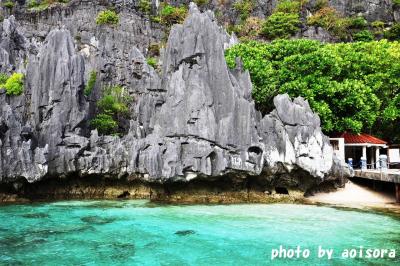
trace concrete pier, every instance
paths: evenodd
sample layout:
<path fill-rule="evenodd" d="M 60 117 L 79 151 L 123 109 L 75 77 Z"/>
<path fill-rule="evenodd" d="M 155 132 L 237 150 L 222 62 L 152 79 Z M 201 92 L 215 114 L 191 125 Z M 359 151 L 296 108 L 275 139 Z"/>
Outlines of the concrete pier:
<path fill-rule="evenodd" d="M 396 201 L 400 204 L 400 170 L 398 169 L 386 169 L 382 170 L 364 169 L 356 169 L 358 170 L 354 170 L 354 176 L 356 177 L 368 179 L 393 183 L 395 184 Z"/>

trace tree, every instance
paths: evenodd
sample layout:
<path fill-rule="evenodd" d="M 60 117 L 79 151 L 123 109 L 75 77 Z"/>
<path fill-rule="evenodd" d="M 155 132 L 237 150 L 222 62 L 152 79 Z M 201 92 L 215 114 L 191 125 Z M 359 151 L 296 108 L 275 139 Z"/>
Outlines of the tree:
<path fill-rule="evenodd" d="M 385 129 L 393 128 L 392 124 L 400 120 L 400 44 L 396 42 L 381 41 L 331 44 L 323 44 L 317 41 L 305 40 L 279 40 L 271 43 L 251 42 L 240 44 L 233 47 L 226 52 L 226 58 L 229 66 L 234 67 L 236 57 L 240 57 L 244 63 L 244 67 L 249 70 L 253 85 L 253 95 L 259 109 L 265 113 L 273 108 L 271 98 L 279 93 L 287 93 L 293 97 L 302 96 L 308 100 L 313 110 L 320 115 L 324 131 L 328 133 L 348 130 L 355 132 L 367 131 L 392 140 L 400 137 L 400 128 L 389 130 L 389 135 L 385 135 Z"/>

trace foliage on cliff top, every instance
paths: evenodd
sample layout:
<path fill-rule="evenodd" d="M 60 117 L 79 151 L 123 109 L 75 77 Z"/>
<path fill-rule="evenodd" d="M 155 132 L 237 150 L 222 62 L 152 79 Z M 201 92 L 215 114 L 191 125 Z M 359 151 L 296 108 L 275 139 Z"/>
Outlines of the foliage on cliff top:
<path fill-rule="evenodd" d="M 96 20 L 96 24 L 101 25 L 107 24 L 110 25 L 115 25 L 119 23 L 119 16 L 115 11 L 111 10 L 105 10 L 98 13 Z"/>
<path fill-rule="evenodd" d="M 236 57 L 240 57 L 243 61 L 245 68 L 249 70 L 253 85 L 253 95 L 259 109 L 265 112 L 272 110 L 272 97 L 279 93 L 287 93 L 292 96 L 302 96 L 308 100 L 312 108 L 320 115 L 324 132 L 343 131 L 347 130 L 355 132 L 370 131 L 384 137 L 400 138 L 400 130 L 392 126 L 400 123 L 400 43 L 396 42 L 380 41 L 351 43 L 325 44 L 315 41 L 299 39 L 301 40 L 283 40 L 266 43 L 252 41 L 234 46 L 226 52 L 227 63 L 230 67 L 234 67 Z"/>

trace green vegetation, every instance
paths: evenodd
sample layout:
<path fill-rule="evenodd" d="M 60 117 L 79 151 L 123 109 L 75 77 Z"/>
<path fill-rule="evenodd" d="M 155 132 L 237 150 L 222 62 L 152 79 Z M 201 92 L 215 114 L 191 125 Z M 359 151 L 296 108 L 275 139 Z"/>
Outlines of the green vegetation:
<path fill-rule="evenodd" d="M 12 1 L 8 0 L 9 1 L 5 1 L 3 4 L 4 7 L 11 9 L 15 6 L 15 3 Z"/>
<path fill-rule="evenodd" d="M 36 0 L 28 0 L 26 4 L 30 11 L 41 11 L 45 10 L 55 3 L 67 3 L 70 1 L 68 0 L 44 0 L 40 1 Z"/>
<path fill-rule="evenodd" d="M 147 61 L 147 64 L 151 66 L 155 69 L 157 68 L 157 59 L 153 57 L 149 57 L 151 58 L 147 58 L 146 63 Z"/>
<path fill-rule="evenodd" d="M 100 112 L 91 122 L 91 126 L 97 129 L 100 134 L 116 134 L 121 133 L 123 127 L 122 122 L 125 119 L 129 117 L 129 103 L 131 102 L 131 98 L 123 87 L 117 86 L 113 86 L 105 89 L 103 97 L 98 101 L 97 106 Z"/>
<path fill-rule="evenodd" d="M 393 4 L 393 6 L 398 7 L 400 7 L 400 0 L 392 0 Z"/>
<path fill-rule="evenodd" d="M 9 77 L 8 75 L 4 73 L 0 73 L 0 87 L 4 87 L 4 85 Z"/>
<path fill-rule="evenodd" d="M 350 25 L 352 28 L 359 29 L 364 29 L 368 26 L 368 22 L 366 21 L 364 17 L 358 16 L 360 17 L 357 17 L 350 19 Z"/>
<path fill-rule="evenodd" d="M 342 39 L 345 39 L 348 35 L 348 29 L 351 25 L 352 21 L 351 19 L 340 16 L 336 9 L 329 7 L 324 7 L 319 10 L 307 20 L 308 25 L 319 26 L 323 28 Z"/>
<path fill-rule="evenodd" d="M 237 34 L 241 41 L 252 40 L 257 39 L 261 32 L 263 22 L 265 22 L 263 20 L 257 17 L 248 17 L 244 22 L 244 23 L 231 28 L 231 30 L 235 32 Z"/>
<path fill-rule="evenodd" d="M 321 9 L 329 6 L 329 1 L 327 0 L 317 0 L 314 6 L 314 11 L 317 11 Z"/>
<path fill-rule="evenodd" d="M 148 48 L 148 55 L 152 57 L 159 56 L 160 54 L 160 46 L 162 46 L 158 43 L 151 43 Z"/>
<path fill-rule="evenodd" d="M 106 114 L 102 113 L 103 114 L 99 114 L 92 120 L 91 121 L 91 126 L 97 129 L 100 134 L 110 135 L 116 133 L 118 128 L 118 125 L 111 115 Z"/>
<path fill-rule="evenodd" d="M 287 38 L 289 37 L 298 31 L 300 23 L 299 16 L 298 14 L 285 13 L 281 12 L 276 12 L 269 17 L 264 23 L 262 27 L 261 33 L 269 39 L 283 38 Z"/>
<path fill-rule="evenodd" d="M 24 75 L 20 73 L 14 73 L 10 76 L 5 75 L 7 74 L 1 73 L 0 76 L 0 86 L 1 88 L 5 88 L 7 96 L 8 95 L 20 95 L 23 93 L 24 87 Z"/>
<path fill-rule="evenodd" d="M 388 39 L 389 40 L 395 41 L 396 40 L 400 40 L 400 23 L 395 23 L 390 29 L 384 32 L 384 37 Z"/>
<path fill-rule="evenodd" d="M 36 0 L 28 0 L 26 4 L 28 8 L 32 8 L 37 7 L 40 3 Z"/>
<path fill-rule="evenodd" d="M 382 34 L 384 30 L 385 26 L 385 23 L 381 21 L 375 21 L 371 23 L 371 26 L 375 34 Z"/>
<path fill-rule="evenodd" d="M 194 1 L 197 5 L 198 7 L 202 7 L 207 5 L 209 2 L 209 0 L 194 0 Z"/>
<path fill-rule="evenodd" d="M 187 14 L 187 10 L 185 6 L 175 7 L 168 4 L 165 4 L 162 8 L 160 12 L 160 16 L 159 19 L 160 23 L 165 24 L 163 25 L 171 26 L 178 23 L 178 24 L 183 23 L 184 19 L 185 19 Z"/>
<path fill-rule="evenodd" d="M 97 72 L 95 71 L 91 71 L 89 77 L 88 83 L 86 85 L 84 89 L 84 94 L 85 96 L 89 96 L 92 92 L 96 82 L 97 76 Z"/>
<path fill-rule="evenodd" d="M 151 1 L 149 0 L 140 0 L 139 3 L 139 10 L 145 14 L 147 14 L 147 15 L 151 13 Z"/>
<path fill-rule="evenodd" d="M 299 1 L 289 0 L 281 0 L 278 4 L 275 10 L 275 12 L 292 13 L 298 13 L 300 10 L 300 3 Z"/>
<path fill-rule="evenodd" d="M 98 13 L 96 20 L 96 24 L 101 25 L 107 24 L 110 25 L 115 25 L 119 23 L 119 16 L 115 11 L 111 10 L 105 10 Z"/>
<path fill-rule="evenodd" d="M 363 30 L 358 32 L 353 35 L 353 40 L 355 41 L 359 41 L 368 42 L 374 40 L 374 35 L 368 30 Z"/>
<path fill-rule="evenodd" d="M 241 1 L 236 2 L 233 4 L 233 8 L 238 12 L 241 20 L 244 21 L 249 17 L 254 7 L 254 4 L 252 0 L 239 0 Z"/>
<path fill-rule="evenodd" d="M 400 119 L 400 42 L 379 41 L 350 43 L 326 44 L 309 40 L 281 40 L 270 43 L 263 43 L 254 41 L 237 45 L 226 51 L 227 62 L 230 67 L 234 67 L 236 57 L 240 57 L 243 61 L 245 68 L 249 70 L 253 85 L 253 95 L 259 109 L 265 113 L 272 109 L 272 98 L 279 93 L 287 93 L 293 97 L 302 96 L 308 100 L 312 109 L 320 115 L 323 128 L 326 133 L 346 131 L 358 132 L 363 131 L 370 132 L 387 138 L 400 140 L 400 133 L 398 127 Z"/>

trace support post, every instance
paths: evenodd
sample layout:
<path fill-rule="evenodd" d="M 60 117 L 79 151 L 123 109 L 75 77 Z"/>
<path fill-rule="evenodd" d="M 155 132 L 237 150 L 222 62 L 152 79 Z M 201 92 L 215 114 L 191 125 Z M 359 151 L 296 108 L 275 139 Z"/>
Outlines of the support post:
<path fill-rule="evenodd" d="M 400 184 L 395 184 L 396 196 L 396 202 L 399 203 L 400 203 Z"/>
<path fill-rule="evenodd" d="M 381 165 L 380 164 L 380 147 L 376 147 L 376 153 L 375 157 L 376 161 L 376 169 L 380 169 Z"/>
<path fill-rule="evenodd" d="M 361 169 L 363 170 L 367 169 L 367 148 L 368 147 L 364 146 L 362 148 L 362 156 L 360 160 L 361 162 Z"/>

